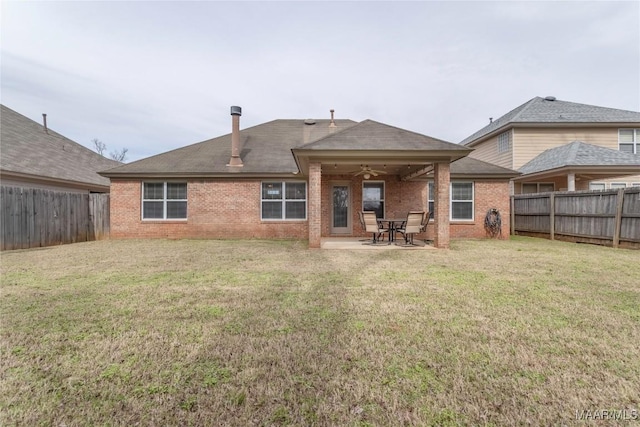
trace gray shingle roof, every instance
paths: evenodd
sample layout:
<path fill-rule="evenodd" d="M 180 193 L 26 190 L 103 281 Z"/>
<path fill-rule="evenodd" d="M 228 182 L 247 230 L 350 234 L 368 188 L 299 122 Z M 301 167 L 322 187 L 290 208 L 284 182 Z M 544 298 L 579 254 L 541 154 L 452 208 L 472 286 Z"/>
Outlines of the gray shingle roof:
<path fill-rule="evenodd" d="M 461 150 L 466 152 L 467 148 L 462 146 L 378 122 L 371 120 L 364 120 L 356 125 L 327 136 L 317 141 L 306 144 L 297 148 L 308 150 L 351 150 L 355 149 L 362 150 Z"/>
<path fill-rule="evenodd" d="M 463 155 L 469 150 L 465 147 L 369 120 L 358 123 L 350 120 L 336 120 L 337 128 L 329 128 L 330 120 L 313 120 L 314 124 L 305 124 L 306 120 L 295 120 L 280 119 L 249 128 L 240 131 L 242 167 L 233 169 L 227 166 L 231 153 L 231 134 L 222 136 L 134 162 L 103 172 L 107 176 L 114 177 L 118 176 L 160 174 L 167 176 L 174 175 L 241 174 L 289 174 L 298 172 L 298 167 L 291 150 L 295 148 L 310 150 L 446 150 L 460 151 Z"/>
<path fill-rule="evenodd" d="M 121 163 L 108 159 L 48 128 L 48 134 L 42 125 L 16 112 L 1 104 L 0 114 L 1 118 L 0 141 L 0 171 L 31 175 L 44 178 L 109 187 L 110 180 L 100 175 L 96 172 L 120 165 Z"/>
<path fill-rule="evenodd" d="M 499 118 L 463 140 L 461 145 L 467 145 L 495 131 L 511 124 L 524 123 L 547 123 L 551 124 L 568 123 L 640 123 L 640 112 L 631 111 L 602 107 L 557 100 L 549 100 L 539 97 L 535 97 Z"/>
<path fill-rule="evenodd" d="M 229 173 L 248 174 L 264 173 L 269 174 L 285 174 L 297 172 L 298 168 L 290 149 L 326 136 L 330 131 L 329 120 L 315 120 L 313 125 L 305 124 L 305 120 L 294 120 L 280 119 L 241 130 L 240 134 L 242 167 L 233 170 L 227 166 L 231 155 L 231 134 L 225 135 L 187 146 L 124 165 L 104 172 L 108 176 L 144 174 L 184 175 L 205 174 L 225 174 Z M 338 130 L 353 126 L 356 122 L 349 120 L 335 120 Z"/>
<path fill-rule="evenodd" d="M 520 173 L 511 169 L 501 167 L 491 163 L 486 162 L 473 158 L 467 156 L 452 162 L 450 168 L 450 172 L 452 176 L 461 175 L 475 176 L 490 175 L 492 176 L 513 177 L 520 175 Z"/>
<path fill-rule="evenodd" d="M 529 174 L 570 166 L 640 166 L 640 156 L 590 144 L 580 141 L 575 141 L 569 144 L 547 150 L 537 156 L 519 169 L 522 174 Z"/>

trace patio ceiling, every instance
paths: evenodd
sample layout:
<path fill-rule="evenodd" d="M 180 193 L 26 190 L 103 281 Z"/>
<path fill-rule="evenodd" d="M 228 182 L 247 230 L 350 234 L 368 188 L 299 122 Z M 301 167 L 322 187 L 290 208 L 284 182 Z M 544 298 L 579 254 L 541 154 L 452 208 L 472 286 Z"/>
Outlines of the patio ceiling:
<path fill-rule="evenodd" d="M 364 168 L 368 168 L 375 171 L 382 171 L 381 175 L 389 176 L 390 175 L 405 176 L 413 174 L 423 170 L 427 166 L 433 165 L 430 163 L 411 163 L 410 161 L 397 163 L 392 162 L 386 163 L 386 161 L 374 160 L 370 163 L 366 162 L 350 162 L 344 163 L 336 160 L 333 163 L 329 161 L 321 162 L 322 170 L 322 175 L 353 175 L 359 172 Z"/>
<path fill-rule="evenodd" d="M 367 166 L 372 169 L 386 171 L 388 175 L 396 175 L 404 179 L 411 179 L 433 170 L 433 163 L 440 162 L 449 163 L 466 156 L 469 151 L 453 150 L 408 151 L 404 150 L 369 150 L 311 151 L 294 149 L 293 152 L 299 167 L 303 175 L 308 175 L 309 163 L 316 162 L 321 163 L 323 175 L 339 175 L 352 174 Z"/>

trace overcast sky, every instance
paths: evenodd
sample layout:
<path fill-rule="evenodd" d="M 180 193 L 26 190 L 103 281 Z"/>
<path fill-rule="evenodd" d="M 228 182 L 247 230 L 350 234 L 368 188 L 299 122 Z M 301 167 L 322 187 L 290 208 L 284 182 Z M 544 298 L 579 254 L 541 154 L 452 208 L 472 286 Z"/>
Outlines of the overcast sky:
<path fill-rule="evenodd" d="M 90 148 L 95 137 L 112 149 L 129 148 L 128 162 L 228 133 L 231 129 L 230 105 L 242 106 L 241 129 L 279 118 L 328 118 L 333 107 L 337 118 L 371 119 L 456 143 L 488 124 L 489 117 L 496 118 L 536 96 L 554 95 L 561 100 L 640 111 L 640 2 L 140 2 L 45 2 L 1 1 L 1 103 L 40 123 L 45 112 L 50 128 Z"/>

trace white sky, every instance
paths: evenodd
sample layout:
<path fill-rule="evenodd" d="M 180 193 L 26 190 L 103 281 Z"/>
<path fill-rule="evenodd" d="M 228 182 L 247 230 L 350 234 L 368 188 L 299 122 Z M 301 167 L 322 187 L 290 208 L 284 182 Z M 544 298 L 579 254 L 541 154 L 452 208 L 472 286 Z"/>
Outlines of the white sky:
<path fill-rule="evenodd" d="M 111 150 L 128 147 L 128 162 L 231 132 L 230 105 L 242 106 L 241 129 L 279 118 L 328 118 L 330 108 L 336 109 L 336 118 L 371 119 L 456 143 L 505 113 L 536 96 L 552 95 L 562 100 L 630 110 L 640 111 L 640 2 L 229 2 L 45 2 L 1 1 L 1 103 L 40 123 L 45 112 L 50 128 L 93 149 L 92 139 L 99 138 Z"/>

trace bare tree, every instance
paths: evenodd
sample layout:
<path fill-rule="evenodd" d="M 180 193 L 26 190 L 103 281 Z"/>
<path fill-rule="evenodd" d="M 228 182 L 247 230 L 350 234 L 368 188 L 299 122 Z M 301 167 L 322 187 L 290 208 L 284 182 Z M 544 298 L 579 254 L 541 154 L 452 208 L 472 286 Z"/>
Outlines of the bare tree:
<path fill-rule="evenodd" d="M 128 148 L 123 148 L 120 150 L 114 150 L 109 153 L 109 157 L 114 160 L 121 162 L 125 162 L 126 158 L 126 153 L 128 152 Z M 96 138 L 91 141 L 93 142 L 95 151 L 101 155 L 106 157 L 107 145 L 103 142 Z"/>
<path fill-rule="evenodd" d="M 126 159 L 126 154 L 129 150 L 126 148 L 122 148 L 122 149 L 118 151 L 119 150 L 111 151 L 110 153 L 110 157 L 114 160 L 118 161 L 119 162 L 124 162 Z"/>
<path fill-rule="evenodd" d="M 106 144 L 98 139 L 96 138 L 95 137 L 92 141 L 94 145 L 95 151 L 101 155 L 105 156 L 104 155 L 105 150 L 106 152 Z"/>

